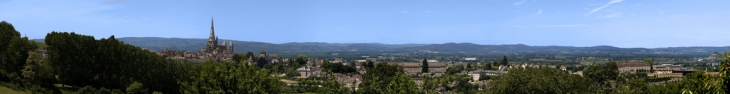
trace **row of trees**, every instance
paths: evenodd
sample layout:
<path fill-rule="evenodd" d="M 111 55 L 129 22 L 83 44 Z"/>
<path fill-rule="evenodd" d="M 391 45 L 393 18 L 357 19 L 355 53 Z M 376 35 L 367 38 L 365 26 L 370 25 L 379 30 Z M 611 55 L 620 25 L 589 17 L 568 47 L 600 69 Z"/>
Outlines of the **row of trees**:
<path fill-rule="evenodd" d="M 161 56 L 149 51 L 119 41 L 112 36 L 108 38 L 104 38 L 97 40 L 92 36 L 83 35 L 65 32 L 51 32 L 45 37 L 45 42 L 48 46 L 48 60 L 53 67 L 53 73 L 58 81 L 64 85 L 81 86 L 85 86 L 89 85 L 94 87 L 119 88 L 129 87 L 132 82 L 139 82 L 151 90 L 163 92 L 177 92 L 179 89 L 179 85 L 176 79 L 183 79 L 185 76 L 179 74 L 184 74 L 185 67 L 178 63 L 165 59 Z"/>
<path fill-rule="evenodd" d="M 589 93 L 634 94 L 648 93 L 653 94 L 675 94 L 682 93 L 705 94 L 722 94 L 728 92 L 727 75 L 727 71 L 723 71 L 720 75 L 710 75 L 702 71 L 698 71 L 688 74 L 681 81 L 663 82 L 667 84 L 651 86 L 648 84 L 655 81 L 648 81 L 658 78 L 647 77 L 645 73 L 638 73 L 634 74 L 628 73 L 619 73 L 617 65 L 614 61 L 603 64 L 598 64 L 590 66 L 583 72 L 584 76 L 574 75 L 554 68 L 542 67 L 534 68 L 530 67 L 524 68 L 516 68 L 509 70 L 509 73 L 493 79 L 490 83 L 492 85 L 490 89 L 486 90 L 485 93 L 504 94 L 510 94 L 514 93 L 518 94 L 531 93 L 549 94 L 572 93 Z M 723 61 L 724 66 L 728 65 L 728 61 Z"/>

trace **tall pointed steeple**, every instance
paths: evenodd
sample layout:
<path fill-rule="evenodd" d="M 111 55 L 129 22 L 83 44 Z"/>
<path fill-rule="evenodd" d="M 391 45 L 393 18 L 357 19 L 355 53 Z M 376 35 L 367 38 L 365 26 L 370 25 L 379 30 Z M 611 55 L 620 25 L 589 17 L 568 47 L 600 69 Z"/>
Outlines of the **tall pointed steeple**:
<path fill-rule="evenodd" d="M 213 19 L 211 19 L 211 26 L 209 39 L 207 44 L 205 48 L 208 50 L 206 51 L 212 51 L 217 45 L 217 38 L 214 33 L 214 28 Z"/>
<path fill-rule="evenodd" d="M 212 18 L 211 21 L 211 26 L 210 33 L 210 37 L 212 40 L 215 36 L 214 31 L 214 22 Z"/>

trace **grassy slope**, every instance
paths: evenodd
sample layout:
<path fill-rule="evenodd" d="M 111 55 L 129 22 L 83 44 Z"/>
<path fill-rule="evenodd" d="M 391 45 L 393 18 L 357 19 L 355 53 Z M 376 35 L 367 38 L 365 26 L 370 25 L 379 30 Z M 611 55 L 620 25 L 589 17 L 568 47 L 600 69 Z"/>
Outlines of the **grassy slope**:
<path fill-rule="evenodd" d="M 30 92 L 26 91 L 19 91 L 11 89 L 5 86 L 0 86 L 0 93 L 7 94 L 31 94 Z"/>

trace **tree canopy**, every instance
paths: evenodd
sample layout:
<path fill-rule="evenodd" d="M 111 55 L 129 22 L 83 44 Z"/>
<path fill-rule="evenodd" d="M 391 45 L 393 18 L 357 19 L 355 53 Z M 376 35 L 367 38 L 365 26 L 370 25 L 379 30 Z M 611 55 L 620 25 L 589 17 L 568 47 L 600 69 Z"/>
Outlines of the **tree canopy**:
<path fill-rule="evenodd" d="M 592 86 L 593 82 L 589 79 L 584 78 L 578 75 L 569 74 L 564 71 L 559 70 L 554 68 L 542 67 L 536 68 L 529 67 L 525 68 L 515 68 L 508 71 L 508 74 L 505 74 L 499 77 L 495 80 L 491 82 L 494 86 L 488 90 L 484 91 L 487 93 L 502 94 L 533 94 L 531 93 L 540 94 L 584 94 L 593 92 L 594 86 Z"/>
<path fill-rule="evenodd" d="M 358 93 L 373 94 L 416 94 L 423 92 L 417 88 L 416 84 L 412 81 L 410 76 L 404 74 L 403 69 L 397 66 L 391 65 L 386 64 L 388 63 L 379 63 L 369 70 L 363 77 L 363 81 L 360 87 L 361 87 L 358 91 Z"/>

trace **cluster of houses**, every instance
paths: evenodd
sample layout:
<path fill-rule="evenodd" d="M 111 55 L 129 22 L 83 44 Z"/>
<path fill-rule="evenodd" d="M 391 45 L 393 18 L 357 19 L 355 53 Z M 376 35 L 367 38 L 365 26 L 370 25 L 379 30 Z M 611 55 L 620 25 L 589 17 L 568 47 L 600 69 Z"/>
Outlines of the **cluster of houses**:
<path fill-rule="evenodd" d="M 690 73 L 695 71 L 694 69 L 690 69 L 679 65 L 664 64 L 658 65 L 650 65 L 649 63 L 643 62 L 620 62 L 619 64 L 618 62 L 619 72 L 624 73 L 632 73 L 642 72 L 647 73 L 647 76 L 666 77 L 676 78 L 680 78 L 685 74 Z M 650 71 L 653 67 L 654 72 L 650 72 Z"/>
<path fill-rule="evenodd" d="M 432 76 L 437 77 L 443 75 L 448 67 L 445 63 L 439 62 L 428 62 L 428 69 L 429 69 L 428 73 L 422 73 L 422 69 L 423 67 L 422 63 L 418 62 L 387 62 L 387 64 L 402 67 L 405 73 L 411 75 L 418 75 L 413 78 L 416 83 L 420 83 L 420 77 L 416 77 L 421 75 L 426 76 Z M 360 66 L 366 61 L 362 60 L 355 63 L 359 63 L 361 64 L 353 64 L 356 70 L 359 74 L 349 75 L 342 74 L 338 73 L 333 73 L 335 80 L 347 87 L 353 87 L 357 89 L 357 85 L 362 82 L 362 77 L 360 74 L 365 74 L 367 71 L 364 66 Z M 313 60 L 308 62 L 306 66 L 296 69 L 300 74 L 299 78 L 322 77 L 328 76 L 327 72 L 322 67 L 323 60 Z M 344 66 L 349 64 L 344 63 L 340 60 L 334 60 L 333 63 L 342 63 Z"/>

